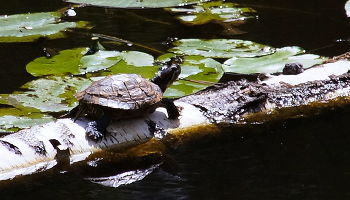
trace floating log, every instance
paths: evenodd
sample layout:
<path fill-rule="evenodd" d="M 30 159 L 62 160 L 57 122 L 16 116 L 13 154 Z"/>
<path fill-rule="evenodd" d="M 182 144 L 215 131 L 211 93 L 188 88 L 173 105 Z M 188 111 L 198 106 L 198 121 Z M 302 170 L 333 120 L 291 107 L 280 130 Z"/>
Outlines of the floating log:
<path fill-rule="evenodd" d="M 338 62 L 325 64 L 314 69 L 305 70 L 305 72 L 297 75 L 285 75 L 283 80 L 280 76 L 267 75 L 268 79 L 255 82 L 249 82 L 245 80 L 233 81 L 223 84 L 216 84 L 194 94 L 177 99 L 174 103 L 181 111 L 181 116 L 175 120 L 168 120 L 165 108 L 159 108 L 153 113 L 146 117 L 113 121 L 107 129 L 109 133 L 100 141 L 92 141 L 86 138 L 84 128 L 90 119 L 82 118 L 74 122 L 70 119 L 61 119 L 45 124 L 32 127 L 0 138 L 0 180 L 7 180 L 22 176 L 45 171 L 59 165 L 68 165 L 67 170 L 76 163 L 85 164 L 91 161 L 101 152 L 119 152 L 122 157 L 133 156 L 141 156 L 154 153 L 161 153 L 167 149 L 175 146 L 184 141 L 199 137 L 206 134 L 219 133 L 224 128 L 233 127 L 239 124 L 247 124 L 262 123 L 300 116 L 313 115 L 330 106 L 340 106 L 349 104 L 350 88 L 350 75 L 347 73 L 350 67 L 350 61 L 336 61 Z"/>

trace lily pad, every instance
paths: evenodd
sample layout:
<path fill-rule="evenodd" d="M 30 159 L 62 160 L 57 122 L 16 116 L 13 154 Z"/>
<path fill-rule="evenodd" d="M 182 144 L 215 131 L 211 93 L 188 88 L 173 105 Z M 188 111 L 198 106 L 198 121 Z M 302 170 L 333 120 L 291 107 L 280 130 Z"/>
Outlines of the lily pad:
<path fill-rule="evenodd" d="M 85 4 L 104 7 L 128 8 L 155 8 L 168 7 L 183 6 L 188 4 L 192 4 L 207 1 L 205 0 L 161 0 L 163 1 L 155 0 L 66 0 L 66 2 L 81 4 Z"/>
<path fill-rule="evenodd" d="M 234 39 L 214 39 L 210 40 L 194 39 L 181 39 L 173 43 L 174 47 L 167 51 L 177 54 L 184 55 L 198 55 L 206 57 L 222 58 L 241 57 L 255 57 L 267 55 L 274 53 L 275 49 L 271 47 L 253 42 L 249 41 Z"/>
<path fill-rule="evenodd" d="M 67 110 L 75 106 L 76 104 L 76 100 L 73 96 L 79 88 L 85 88 L 92 83 L 89 79 L 70 77 L 60 78 L 62 77 L 52 77 L 49 79 L 38 79 L 28 83 L 22 86 L 23 89 L 27 89 L 29 91 L 21 92 L 17 92 L 12 94 L 0 96 L 0 102 L 8 104 L 18 108 L 26 107 L 27 108 L 34 108 L 43 112 L 57 112 Z"/>
<path fill-rule="evenodd" d="M 295 47 L 287 47 L 276 49 L 276 52 L 274 54 L 253 58 L 240 58 L 234 57 L 227 60 L 223 63 L 223 68 L 225 72 L 232 72 L 245 74 L 256 73 L 269 73 L 282 72 L 284 67 L 286 63 L 298 62 L 303 64 L 304 68 L 309 67 L 313 65 L 322 63 L 326 59 L 317 55 L 309 54 L 296 55 L 305 52 L 302 48 L 293 46 Z"/>
<path fill-rule="evenodd" d="M 129 65 L 136 66 L 134 67 L 149 66 L 154 66 L 154 59 L 152 55 L 143 52 L 133 51 L 129 51 L 125 52 L 122 52 L 122 59 Z"/>
<path fill-rule="evenodd" d="M 13 114 L 6 115 L 0 116 L 0 130 L 1 132 L 12 131 L 17 131 L 21 129 L 28 128 L 33 126 L 50 122 L 54 120 L 53 117 L 47 115 L 39 114 L 34 117 L 29 113 L 30 114 L 26 115 L 17 116 Z"/>
<path fill-rule="evenodd" d="M 103 75 L 122 73 L 135 73 L 140 75 L 144 77 L 145 78 L 152 78 L 158 70 L 156 66 L 155 68 L 154 61 L 154 59 L 152 55 L 146 53 L 135 51 L 128 51 L 126 52 L 122 52 L 121 55 L 122 60 L 113 66 L 109 68 L 110 73 L 104 73 Z"/>
<path fill-rule="evenodd" d="M 80 62 L 80 60 L 87 51 L 87 48 L 78 48 L 76 49 L 72 49 L 60 51 L 58 55 L 56 55 L 51 58 L 44 57 L 40 57 L 31 62 L 27 64 L 26 68 L 27 72 L 33 75 L 34 76 L 53 75 L 68 74 L 80 74 L 79 68 Z"/>
<path fill-rule="evenodd" d="M 97 71 L 106 69 L 112 66 L 117 63 L 122 59 L 122 55 L 120 52 L 116 51 L 99 51 L 94 54 L 85 56 L 84 56 L 80 59 L 80 63 L 78 66 L 80 75 L 81 74 L 85 74 L 85 73 Z"/>
<path fill-rule="evenodd" d="M 128 73 L 128 71 L 133 72 L 127 68 L 133 67 L 146 66 L 153 66 L 154 59 L 152 55 L 146 53 L 135 51 L 122 52 L 116 51 L 109 51 L 101 50 L 91 55 L 83 55 L 88 51 L 87 48 L 79 48 L 75 49 L 71 49 L 62 51 L 57 55 L 51 58 L 43 57 L 38 58 L 28 64 L 26 68 L 29 73 L 35 76 L 52 75 L 65 75 L 69 74 L 76 75 L 96 72 L 97 71 L 104 70 L 108 69 L 109 72 L 105 73 L 115 72 L 115 68 L 118 67 L 121 72 Z M 141 71 L 138 68 L 137 72 Z M 125 66 L 125 70 L 123 69 Z M 115 66 L 112 68 L 110 67 Z"/>
<path fill-rule="evenodd" d="M 22 14 L 0 16 L 0 42 L 32 42 L 41 37 L 45 37 L 49 39 L 54 39 L 61 38 L 65 37 L 64 31 L 70 28 L 84 28 L 88 23 L 84 21 L 74 22 L 65 22 L 60 19 L 62 13 L 56 12 L 44 12 L 40 13 Z"/>
<path fill-rule="evenodd" d="M 49 122 L 55 119 L 53 117 L 42 113 L 37 109 L 29 107 L 24 107 L 20 105 L 17 107 L 0 108 L 0 130 L 1 132 L 12 131 L 17 131 L 21 129 L 28 128 L 32 126 L 41 124 Z M 0 97 L 0 103 L 3 104 L 8 102 L 8 100 L 12 102 L 10 103 L 16 104 L 14 99 L 7 99 L 8 95 L 4 94 L 3 93 Z"/>
<path fill-rule="evenodd" d="M 210 22 L 220 22 L 224 23 L 226 22 L 243 21 L 249 18 L 253 18 L 245 13 L 252 12 L 257 12 L 251 8 L 242 7 L 238 7 L 238 4 L 232 3 L 228 3 L 220 1 L 210 2 L 201 3 L 191 6 L 194 8 L 166 8 L 166 10 L 177 13 L 185 13 L 177 17 L 179 20 L 185 24 L 192 25 L 199 25 L 204 24 Z"/>

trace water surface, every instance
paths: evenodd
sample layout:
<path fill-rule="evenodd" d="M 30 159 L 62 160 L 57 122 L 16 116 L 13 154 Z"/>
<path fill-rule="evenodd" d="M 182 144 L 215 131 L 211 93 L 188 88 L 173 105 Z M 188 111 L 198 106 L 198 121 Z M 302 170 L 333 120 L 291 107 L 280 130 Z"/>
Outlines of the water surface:
<path fill-rule="evenodd" d="M 350 182 L 350 152 L 348 122 L 350 115 L 349 108 L 338 108 L 313 118 L 288 120 L 275 125 L 257 125 L 220 134 L 216 136 L 202 138 L 180 146 L 169 153 L 169 157 L 175 162 L 180 171 L 175 176 L 162 170 L 158 169 L 141 181 L 117 188 L 104 187 L 85 180 L 79 173 L 71 172 L 60 174 L 54 173 L 45 177 L 35 176 L 19 183 L 14 182 L 0 188 L 1 199 L 310 199 L 348 199 Z M 338 39 L 345 39 L 349 37 L 349 21 L 345 16 L 343 9 L 344 1 L 311 0 L 295 1 L 283 1 L 271 0 L 267 1 L 251 0 L 242 2 L 255 8 L 258 12 L 258 19 L 251 20 L 240 28 L 248 33 L 240 35 L 221 35 L 220 26 L 213 24 L 189 27 L 181 24 L 169 14 L 160 9 L 146 10 L 130 10 L 112 9 L 107 12 L 104 8 L 85 8 L 78 16 L 80 20 L 89 20 L 97 26 L 90 31 L 111 35 L 159 49 L 167 49 L 162 43 L 167 37 L 190 38 L 233 38 L 250 40 L 275 47 L 292 46 L 299 46 L 313 53 L 328 56 L 336 55 L 349 51 L 349 43 L 333 43 Z M 35 78 L 25 72 L 25 65 L 43 54 L 37 43 L 22 43 L 20 44 L 0 44 L 1 69 L 0 78 L 0 93 L 11 93 L 23 84 Z M 58 0 L 52 1 L 48 4 L 46 0 L 13 0 L 11 4 L 0 2 L 0 15 L 8 14 L 56 10 L 67 5 Z M 74 34 L 69 38 L 45 42 L 46 46 L 59 49 L 66 49 L 74 47 L 89 46 L 90 40 L 88 33 Z M 129 50 L 127 46 L 118 46 L 106 43 L 108 48 L 118 50 Z M 165 23 L 146 22 L 134 16 L 140 16 Z M 158 54 L 133 46 L 131 50 L 146 51 L 156 56 Z"/>

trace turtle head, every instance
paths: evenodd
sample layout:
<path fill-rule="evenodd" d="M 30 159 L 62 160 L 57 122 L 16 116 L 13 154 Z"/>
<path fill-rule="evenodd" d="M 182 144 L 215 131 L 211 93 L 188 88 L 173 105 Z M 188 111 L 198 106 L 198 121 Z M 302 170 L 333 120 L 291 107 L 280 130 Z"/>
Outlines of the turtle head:
<path fill-rule="evenodd" d="M 166 62 L 163 66 L 159 68 L 159 70 L 157 74 L 151 81 L 152 82 L 159 86 L 163 93 L 176 79 L 177 79 L 181 72 L 180 62 L 181 64 L 182 62 L 182 57 L 178 56 L 173 56 L 170 61 Z"/>

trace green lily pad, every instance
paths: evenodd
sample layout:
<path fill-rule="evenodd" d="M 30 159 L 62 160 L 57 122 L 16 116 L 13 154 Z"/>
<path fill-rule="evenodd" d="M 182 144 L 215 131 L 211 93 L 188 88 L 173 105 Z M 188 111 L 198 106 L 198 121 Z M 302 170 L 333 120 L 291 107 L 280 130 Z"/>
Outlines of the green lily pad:
<path fill-rule="evenodd" d="M 89 79 L 70 77 L 60 78 L 62 77 L 52 77 L 49 79 L 38 79 L 28 83 L 22 86 L 23 89 L 27 89 L 29 91 L 21 92 L 17 92 L 12 94 L 4 95 L 0 95 L 0 101 L 9 105 L 19 108 L 25 107 L 28 108 L 34 108 L 43 112 L 57 112 L 66 110 L 70 109 L 76 105 L 76 100 L 74 95 L 79 88 L 85 88 L 92 83 Z"/>
<path fill-rule="evenodd" d="M 22 14 L 0 16 L 0 42 L 32 42 L 41 37 L 45 37 L 49 39 L 54 39 L 61 38 L 65 37 L 64 31 L 70 28 L 83 28 L 87 26 L 87 22 L 83 21 L 75 22 L 65 22 L 60 19 L 62 13 L 56 12 L 44 12 L 40 13 Z"/>
<path fill-rule="evenodd" d="M 282 72 L 284 67 L 287 63 L 297 62 L 301 63 L 305 67 L 309 67 L 315 64 L 320 64 L 326 59 L 317 55 L 308 54 L 296 55 L 304 52 L 303 48 L 297 47 L 285 47 L 283 48 L 276 49 L 276 51 L 274 54 L 253 58 L 240 58 L 234 57 L 227 60 L 223 63 L 223 68 L 225 72 L 232 72 L 245 74 L 256 73 L 269 73 Z"/>
<path fill-rule="evenodd" d="M 84 74 L 90 72 L 98 71 L 106 69 L 112 66 L 117 63 L 122 59 L 122 55 L 120 52 L 116 51 L 99 51 L 95 53 L 95 54 L 83 56 L 80 60 L 80 64 L 78 65 L 79 71 L 80 74 Z"/>
<path fill-rule="evenodd" d="M 155 0 L 104 0 L 64 0 L 67 2 L 81 4 L 85 4 L 104 7 L 128 8 L 155 8 L 168 7 L 183 6 L 188 4 L 192 4 L 205 1 L 207 0 L 161 0 L 163 1 Z"/>
<path fill-rule="evenodd" d="M 151 78 L 155 75 L 158 70 L 158 69 L 154 64 L 154 59 L 152 55 L 146 53 L 135 51 L 125 51 L 127 52 L 122 52 L 121 55 L 122 60 L 113 66 L 109 68 L 109 73 L 105 73 L 102 75 L 108 75 L 111 71 L 112 74 L 123 73 L 135 73 L 140 75 L 145 78 Z"/>
<path fill-rule="evenodd" d="M 86 48 L 78 48 L 76 49 L 72 49 L 60 51 L 58 55 L 53 56 L 52 58 L 42 57 L 38 58 L 31 62 L 26 66 L 27 72 L 34 76 L 53 75 L 65 75 L 69 74 L 73 75 L 77 75 L 89 73 L 93 73 L 99 71 L 108 69 L 108 73 L 102 73 L 102 75 L 110 74 L 110 72 L 114 73 L 117 71 L 121 71 L 118 73 L 131 73 L 140 72 L 139 68 L 133 71 L 132 67 L 149 66 L 153 66 L 154 60 L 153 56 L 149 54 L 141 52 L 135 51 L 122 52 L 116 51 L 111 51 L 101 50 L 91 55 L 84 55 L 89 50 Z"/>
<path fill-rule="evenodd" d="M 44 57 L 40 57 L 31 62 L 27 64 L 26 68 L 27 72 L 33 75 L 34 76 L 53 75 L 70 74 L 78 74 L 82 73 L 79 70 L 80 60 L 87 51 L 87 48 L 79 48 L 75 49 L 72 49 L 60 51 L 58 55 L 56 55 L 51 58 Z"/>
<path fill-rule="evenodd" d="M 179 20 L 185 24 L 192 25 L 199 25 L 204 24 L 210 22 L 224 22 L 243 21 L 249 18 L 253 18 L 245 13 L 252 12 L 257 12 L 250 8 L 244 8 L 238 7 L 238 4 L 232 3 L 228 3 L 220 1 L 215 1 L 213 2 L 209 2 L 201 3 L 194 5 L 192 9 L 186 8 L 166 8 L 166 10 L 177 13 L 185 13 L 177 17 Z"/>
<path fill-rule="evenodd" d="M 54 120 L 54 118 L 50 116 L 41 114 L 41 116 L 38 112 L 34 117 L 30 112 L 28 115 L 22 115 L 24 114 L 19 115 L 19 116 L 10 112 L 6 112 L 10 114 L 0 116 L 0 130 L 1 132 L 12 131 L 17 131 L 21 129 L 28 128 L 33 126 L 42 124 L 50 122 Z M 5 111 L 5 112 L 8 110 L 1 110 L 2 112 Z"/>
<path fill-rule="evenodd" d="M 24 107 L 20 105 L 17 107 L 0 108 L 0 132 L 13 131 L 17 131 L 21 129 L 28 128 L 32 126 L 47 123 L 55 119 L 53 117 L 42 113 L 37 109 L 29 107 Z M 16 100 L 13 99 L 9 99 L 7 94 L 3 94 L 1 95 L 0 96 L 0 100 L 1 104 L 8 103 L 6 102 L 10 101 L 10 103 L 16 104 Z"/>
<path fill-rule="evenodd" d="M 83 55 L 89 50 L 86 48 L 78 48 L 76 49 L 71 49 L 60 51 L 58 55 L 53 56 L 52 58 L 42 57 L 38 58 L 31 62 L 26 66 L 27 72 L 35 76 L 52 75 L 72 74 L 75 75 L 102 70 L 110 67 L 121 60 L 120 52 L 116 51 L 99 51 L 92 55 Z"/>
<path fill-rule="evenodd" d="M 136 67 L 150 66 L 154 66 L 154 59 L 152 55 L 143 52 L 133 51 L 129 51 L 125 52 L 122 52 L 122 57 L 128 65 L 132 65 Z"/>
<path fill-rule="evenodd" d="M 73 107 L 77 105 L 77 101 L 74 96 L 78 88 L 86 88 L 92 82 L 88 79 L 69 77 L 62 78 L 58 77 L 48 77 L 50 78 L 34 80 L 20 87 L 26 91 L 19 91 L 12 94 L 0 94 L 0 103 L 3 104 L 11 105 L 12 107 L 0 109 L 0 131 L 17 131 L 24 128 L 28 128 L 35 125 L 47 123 L 55 119 L 51 116 L 44 113 L 50 112 L 58 112 L 72 109 Z"/>
<path fill-rule="evenodd" d="M 206 57 L 224 58 L 239 57 L 255 57 L 267 55 L 274 53 L 275 49 L 271 47 L 253 42 L 249 41 L 233 39 L 214 39 L 210 40 L 194 39 L 184 39 L 173 42 L 175 46 L 167 51 L 177 54 L 184 55 L 198 55 Z"/>
<path fill-rule="evenodd" d="M 222 67 L 221 63 L 218 62 L 211 58 L 207 58 L 202 56 L 184 56 L 184 61 L 182 65 L 182 70 L 181 74 L 179 78 L 181 79 L 183 78 L 200 81 L 216 82 L 222 77 L 223 73 Z"/>

